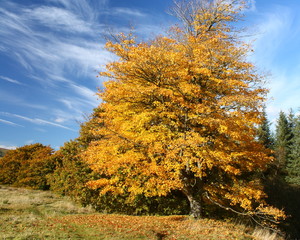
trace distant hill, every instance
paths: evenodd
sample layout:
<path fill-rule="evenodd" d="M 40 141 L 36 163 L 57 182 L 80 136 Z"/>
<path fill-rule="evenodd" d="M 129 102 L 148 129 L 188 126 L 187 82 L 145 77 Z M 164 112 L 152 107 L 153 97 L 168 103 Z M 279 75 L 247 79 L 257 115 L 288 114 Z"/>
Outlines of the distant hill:
<path fill-rule="evenodd" d="M 0 148 L 0 157 L 3 157 L 9 150 L 10 149 Z"/>

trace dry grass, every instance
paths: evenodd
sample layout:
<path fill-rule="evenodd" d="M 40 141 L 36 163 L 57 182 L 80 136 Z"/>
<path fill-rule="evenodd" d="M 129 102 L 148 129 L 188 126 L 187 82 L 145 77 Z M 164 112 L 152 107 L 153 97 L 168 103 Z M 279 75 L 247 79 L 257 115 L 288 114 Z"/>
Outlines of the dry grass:
<path fill-rule="evenodd" d="M 45 228 L 49 222 L 49 217 L 54 217 L 63 216 L 67 214 L 73 214 L 94 213 L 93 210 L 86 208 L 82 208 L 71 202 L 68 198 L 62 197 L 47 191 L 39 191 L 20 188 L 16 188 L 4 186 L 0 186 L 0 239 L 68 239 L 68 235 L 60 231 L 58 226 L 52 229 Z"/>
<path fill-rule="evenodd" d="M 200 220 L 194 220 L 184 216 L 170 216 L 166 217 L 152 216 L 135 216 L 115 215 L 95 214 L 93 215 L 84 215 L 68 216 L 51 219 L 56 224 L 60 224 L 66 228 L 84 226 L 85 229 L 90 229 L 87 232 L 87 236 L 91 239 L 170 239 L 178 239 L 176 240 L 185 239 L 219 239 L 217 240 L 226 239 L 255 239 L 247 234 L 242 232 L 240 228 L 231 224 L 218 221 L 204 219 Z M 101 229 L 101 232 L 94 231 Z M 105 232 L 105 238 L 102 238 Z"/>
<path fill-rule="evenodd" d="M 206 219 L 198 220 L 193 220 L 186 216 L 170 216 L 166 217 L 152 216 L 141 216 L 111 215 L 95 213 L 92 209 L 79 207 L 68 199 L 48 192 L 0 186 L 0 239 L 79 239 L 130 240 L 147 239 L 160 240 L 201 239 L 205 240 L 214 239 L 218 240 L 225 239 L 255 239 L 270 240 L 278 238 L 256 229 L 253 236 L 245 226 L 232 224 L 220 221 Z"/>
<path fill-rule="evenodd" d="M 267 231 L 269 230 L 262 229 L 256 228 L 258 229 L 255 229 L 252 235 L 255 239 L 260 240 L 277 240 L 284 239 L 277 234 L 278 233 Z"/>

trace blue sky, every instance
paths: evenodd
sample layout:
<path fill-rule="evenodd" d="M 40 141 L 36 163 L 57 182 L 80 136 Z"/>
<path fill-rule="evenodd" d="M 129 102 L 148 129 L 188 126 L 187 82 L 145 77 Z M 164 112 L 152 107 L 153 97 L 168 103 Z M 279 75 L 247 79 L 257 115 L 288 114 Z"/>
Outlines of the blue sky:
<path fill-rule="evenodd" d="M 90 114 L 95 107 L 101 102 L 95 95 L 103 80 L 95 76 L 114 56 L 104 50 L 105 36 L 108 32 L 127 32 L 130 27 L 134 26 L 136 33 L 145 40 L 162 33 L 175 23 L 176 19 L 166 13 L 171 4 L 173 0 L 19 0 L 0 0 L 0 147 L 10 148 L 38 142 L 58 149 L 65 142 L 78 136 L 79 122 L 84 121 L 84 116 Z M 254 53 L 249 57 L 260 69 L 271 74 L 268 79 L 267 86 L 270 90 L 269 99 L 267 103 L 267 112 L 271 121 L 275 121 L 280 110 L 286 111 L 290 108 L 297 110 L 300 105 L 300 74 L 300 49 L 299 45 L 300 33 L 300 0 L 252 0 L 250 9 L 245 12 L 245 20 L 242 24 L 248 27 L 248 33 L 252 36 L 245 40 L 253 42 Z"/>

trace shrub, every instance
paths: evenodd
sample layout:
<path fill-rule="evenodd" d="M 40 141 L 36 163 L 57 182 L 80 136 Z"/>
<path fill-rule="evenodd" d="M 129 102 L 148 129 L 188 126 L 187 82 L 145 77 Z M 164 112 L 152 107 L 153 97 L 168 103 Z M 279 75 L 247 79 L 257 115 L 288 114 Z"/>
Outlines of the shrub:
<path fill-rule="evenodd" d="M 44 190 L 49 189 L 46 176 L 54 170 L 54 164 L 51 157 L 53 150 L 51 147 L 36 143 L 37 144 L 26 145 L 10 151 L 2 158 L 0 160 L 0 183 L 5 184 L 11 184 L 15 186 L 25 187 L 29 187 L 35 189 L 40 189 Z"/>

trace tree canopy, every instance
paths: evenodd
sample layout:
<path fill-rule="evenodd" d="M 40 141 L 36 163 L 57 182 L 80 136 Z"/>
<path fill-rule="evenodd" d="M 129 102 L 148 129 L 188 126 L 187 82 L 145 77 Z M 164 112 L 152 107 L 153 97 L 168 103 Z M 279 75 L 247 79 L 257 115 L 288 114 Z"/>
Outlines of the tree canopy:
<path fill-rule="evenodd" d="M 262 76 L 258 74 L 254 65 L 246 60 L 250 50 L 249 46 L 238 39 L 232 30 L 232 23 L 239 18 L 243 5 L 237 1 L 217 0 L 219 1 L 193 1 L 191 5 L 175 4 L 175 13 L 183 22 L 182 26 L 173 27 L 169 33 L 146 42 L 140 42 L 131 34 L 119 34 L 114 41 L 107 41 L 106 49 L 118 56 L 117 60 L 107 64 L 106 70 L 99 75 L 109 78 L 105 83 L 105 89 L 98 94 L 103 100 L 98 109 L 98 119 L 99 127 L 92 131 L 104 137 L 90 144 L 82 157 L 103 177 L 88 183 L 91 188 L 100 189 L 102 194 L 110 192 L 117 194 L 130 193 L 129 201 L 139 195 L 152 196 L 163 196 L 174 190 L 180 190 L 190 202 L 191 214 L 195 217 L 201 217 L 203 201 L 216 203 L 221 206 L 228 206 L 254 213 L 263 211 L 282 217 L 282 212 L 269 208 L 263 208 L 265 195 L 259 182 L 255 177 L 256 172 L 263 169 L 273 159 L 266 148 L 257 140 L 257 125 L 263 121 L 262 109 L 267 91 L 262 84 Z"/>
<path fill-rule="evenodd" d="M 299 116 L 295 118 L 292 118 L 293 122 L 292 127 L 292 137 L 290 147 L 290 152 L 286 160 L 286 174 L 287 174 L 286 178 L 287 182 L 298 185 L 300 185 L 300 118 Z"/>
<path fill-rule="evenodd" d="M 26 145 L 13 150 L 8 151 L 4 157 L 0 159 L 0 183 L 5 184 L 12 184 L 16 186 L 22 186 L 45 190 L 49 188 L 46 177 L 47 174 L 53 171 L 54 165 L 51 160 L 51 156 L 53 152 L 52 148 L 48 146 L 45 146 L 39 143 L 34 144 Z"/>

